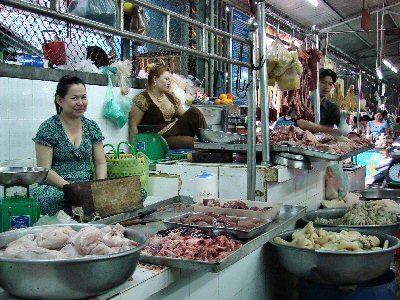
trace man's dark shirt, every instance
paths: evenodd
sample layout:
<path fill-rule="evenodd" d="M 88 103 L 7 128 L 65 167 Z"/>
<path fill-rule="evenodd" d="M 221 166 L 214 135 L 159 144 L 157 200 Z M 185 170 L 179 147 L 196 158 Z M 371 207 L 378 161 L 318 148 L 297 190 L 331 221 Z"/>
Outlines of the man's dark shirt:
<path fill-rule="evenodd" d="M 327 100 L 325 100 L 321 102 L 320 109 L 320 124 L 322 125 L 329 126 L 333 127 L 334 125 L 338 126 L 340 121 L 340 111 L 337 105 Z"/>

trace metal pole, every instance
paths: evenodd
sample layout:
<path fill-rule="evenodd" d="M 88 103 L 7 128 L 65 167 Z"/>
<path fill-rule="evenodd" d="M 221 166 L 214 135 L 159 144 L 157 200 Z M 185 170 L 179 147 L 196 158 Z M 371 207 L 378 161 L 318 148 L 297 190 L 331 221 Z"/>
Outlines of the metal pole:
<path fill-rule="evenodd" d="M 165 41 L 148 37 L 133 33 L 129 31 L 117 29 L 117 28 L 69 14 L 57 12 L 45 7 L 18 0 L 0 0 L 0 3 L 17 8 L 49 17 L 66 22 L 83 26 L 111 34 L 138 41 L 139 42 L 152 44 L 161 47 L 177 51 L 181 51 L 199 57 L 208 59 L 212 58 L 218 61 L 222 61 L 247 68 L 251 67 L 250 63 L 243 62 L 200 51 L 183 46 L 165 42 Z M 246 40 L 246 45 L 250 42 Z M 236 40 L 236 36 L 232 38 Z"/>
<path fill-rule="evenodd" d="M 257 84 L 256 86 L 257 77 L 256 70 L 250 68 L 248 69 L 249 75 L 249 80 L 250 84 L 249 89 L 248 110 L 247 139 L 247 200 L 255 200 L 256 167 L 256 123 L 255 125 L 256 114 Z M 257 49 L 256 45 L 257 41 L 257 31 L 258 25 L 255 19 L 251 18 L 248 24 L 250 30 L 249 33 L 249 38 L 252 43 L 251 54 L 251 60 L 253 64 L 257 65 Z"/>
<path fill-rule="evenodd" d="M 171 17 L 168 13 L 165 17 L 165 41 L 168 43 L 170 43 L 170 19 Z M 203 48 L 202 51 L 204 51 Z"/>
<path fill-rule="evenodd" d="M 270 153 L 269 130 L 269 106 L 268 83 L 267 60 L 266 28 L 265 5 L 265 0 L 260 0 L 257 5 L 257 21 L 259 25 L 258 35 L 259 39 L 259 51 L 261 59 L 265 60 L 262 67 L 259 72 L 260 80 L 259 90 L 260 92 L 261 122 L 262 144 L 262 164 L 268 164 L 270 161 Z"/>
<path fill-rule="evenodd" d="M 362 73 L 360 69 L 360 73 L 358 75 L 358 94 L 357 111 L 357 133 L 359 133 L 360 125 L 360 108 L 361 100 L 362 90 Z"/>
<path fill-rule="evenodd" d="M 314 103 L 314 109 L 315 119 L 315 123 L 318 124 L 320 123 L 320 95 L 319 76 L 319 62 L 317 62 L 317 75 L 316 73 L 317 81 L 316 80 L 317 87 L 315 92 Z M 314 36 L 315 48 L 318 49 L 319 49 L 319 40 L 318 31 L 319 31 L 316 25 L 313 25 L 311 29 Z"/>
<path fill-rule="evenodd" d="M 210 73 L 209 82 L 210 96 L 214 96 L 214 65 L 215 63 L 213 59 L 209 59 L 209 71 Z M 209 53 L 213 56 L 215 48 L 215 35 L 211 32 L 210 34 L 210 38 L 209 42 L 210 46 Z M 210 26 L 214 28 L 214 0 L 210 0 Z"/>

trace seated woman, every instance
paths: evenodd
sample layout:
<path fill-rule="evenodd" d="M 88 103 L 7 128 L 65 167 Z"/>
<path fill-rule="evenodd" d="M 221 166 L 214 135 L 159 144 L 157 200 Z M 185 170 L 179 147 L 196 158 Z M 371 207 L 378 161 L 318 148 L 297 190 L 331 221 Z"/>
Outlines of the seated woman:
<path fill-rule="evenodd" d="M 107 167 L 102 142 L 104 138 L 101 131 L 96 122 L 84 117 L 88 103 L 85 84 L 82 80 L 76 77 L 65 76 L 58 82 L 55 98 L 55 102 L 57 114 L 42 123 L 39 128 L 36 137 L 34 138 L 37 162 L 38 166 L 50 169 L 46 181 L 31 191 L 32 195 L 38 202 L 42 214 L 52 215 L 65 208 L 63 186 L 70 183 L 93 180 L 93 174 L 91 160 L 94 164 L 97 179 L 103 179 L 107 177 Z"/>
<path fill-rule="evenodd" d="M 386 130 L 388 127 L 387 122 L 383 120 L 383 116 L 382 111 L 379 110 L 375 115 L 375 120 L 370 121 L 368 122 L 367 133 L 368 135 L 369 133 L 372 135 L 376 138 L 381 134 L 386 132 Z"/>
<path fill-rule="evenodd" d="M 138 125 L 149 125 L 155 128 L 160 135 L 165 138 L 170 149 L 192 149 L 194 146 L 194 136 L 200 137 L 200 129 L 207 128 L 207 123 L 202 113 L 197 108 L 191 107 L 185 112 L 179 101 L 172 96 L 169 92 L 171 85 L 171 75 L 165 65 L 156 65 L 150 68 L 148 75 L 148 89 L 138 95 L 134 99 L 135 104 L 130 113 L 129 125 L 130 131 L 130 143 L 134 145 L 134 137 L 138 132 Z"/>

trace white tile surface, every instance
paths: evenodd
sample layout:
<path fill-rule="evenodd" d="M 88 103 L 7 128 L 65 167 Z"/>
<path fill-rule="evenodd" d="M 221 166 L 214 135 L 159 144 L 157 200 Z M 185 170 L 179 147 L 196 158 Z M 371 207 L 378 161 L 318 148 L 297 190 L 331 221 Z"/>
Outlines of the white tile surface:
<path fill-rule="evenodd" d="M 10 121 L 8 120 L 0 120 L 0 161 L 5 160 L 9 160 L 10 158 Z"/>
<path fill-rule="evenodd" d="M 10 124 L 10 159 L 22 159 L 33 158 L 33 153 L 34 153 L 33 149 L 32 134 L 32 128 L 33 120 L 12 120 Z"/>
<path fill-rule="evenodd" d="M 8 119 L 25 120 L 32 120 L 33 116 L 33 87 L 32 80 L 13 78 L 9 78 L 9 89 L 8 108 L 9 106 L 8 115 Z"/>
<path fill-rule="evenodd" d="M 86 113 L 86 116 L 91 119 L 97 119 L 104 118 L 104 100 L 106 89 L 104 86 L 86 85 L 88 100 L 88 109 Z"/>
<path fill-rule="evenodd" d="M 9 78 L 5 77 L 0 77 L 0 120 L 4 119 L 8 119 L 8 111 L 9 107 L 8 107 L 9 91 Z"/>
<path fill-rule="evenodd" d="M 55 93 L 57 84 L 56 82 L 36 80 L 32 81 L 33 85 L 33 119 L 38 120 L 45 120 L 56 114 L 55 105 Z"/>

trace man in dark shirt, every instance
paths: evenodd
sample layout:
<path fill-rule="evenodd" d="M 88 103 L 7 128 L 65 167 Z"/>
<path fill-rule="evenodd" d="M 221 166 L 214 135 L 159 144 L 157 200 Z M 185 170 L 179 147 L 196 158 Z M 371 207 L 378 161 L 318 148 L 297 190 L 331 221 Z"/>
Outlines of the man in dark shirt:
<path fill-rule="evenodd" d="M 331 91 L 337 79 L 337 76 L 335 72 L 329 69 L 321 69 L 319 73 L 320 95 L 320 124 L 317 124 L 302 120 L 297 120 L 298 126 L 304 130 L 308 130 L 314 133 L 319 132 L 323 132 L 335 135 L 339 135 L 340 134 L 339 130 L 333 128 L 335 124 L 338 127 L 340 120 L 340 111 L 337 105 L 327 100 L 327 97 Z"/>
<path fill-rule="evenodd" d="M 330 93 L 337 79 L 337 76 L 335 72 L 329 69 L 321 69 L 319 73 L 320 93 L 320 124 L 323 125 L 333 127 L 334 125 L 338 126 L 340 121 L 340 111 L 337 105 L 327 100 L 327 97 Z"/>

